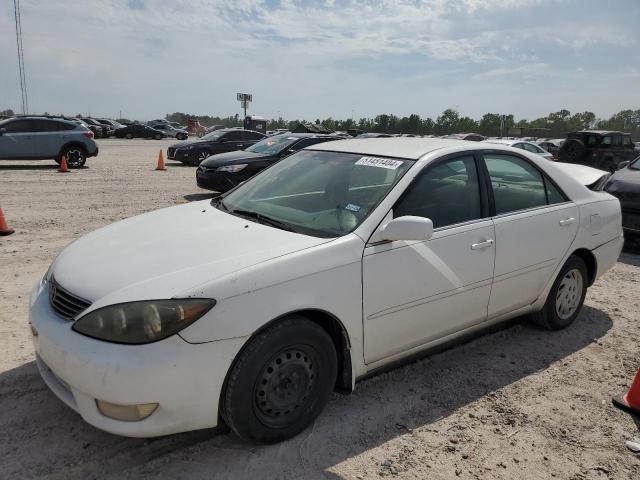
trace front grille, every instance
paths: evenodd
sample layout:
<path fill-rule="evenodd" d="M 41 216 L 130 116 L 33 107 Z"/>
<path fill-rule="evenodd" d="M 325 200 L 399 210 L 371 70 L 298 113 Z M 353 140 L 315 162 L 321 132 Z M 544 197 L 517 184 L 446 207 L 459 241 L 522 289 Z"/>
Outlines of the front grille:
<path fill-rule="evenodd" d="M 91 305 L 91 302 L 83 299 L 71 293 L 60 286 L 52 276 L 50 281 L 49 296 L 50 303 L 53 309 L 62 317 L 68 320 L 72 319 L 85 310 Z"/>

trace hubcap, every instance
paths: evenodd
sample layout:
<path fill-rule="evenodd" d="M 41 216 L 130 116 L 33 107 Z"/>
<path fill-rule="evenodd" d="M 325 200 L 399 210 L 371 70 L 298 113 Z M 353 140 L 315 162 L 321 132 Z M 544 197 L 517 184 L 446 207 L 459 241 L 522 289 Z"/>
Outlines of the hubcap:
<path fill-rule="evenodd" d="M 580 270 L 576 269 L 572 269 L 566 273 L 559 285 L 556 296 L 556 312 L 559 318 L 565 320 L 571 317 L 576 311 L 581 299 L 583 287 L 583 279 Z"/>
<path fill-rule="evenodd" d="M 263 369 L 256 384 L 254 401 L 260 418 L 263 422 L 273 426 L 283 425 L 289 423 L 292 417 L 297 414 L 297 410 L 308 401 L 310 393 L 315 383 L 315 377 L 314 366 L 309 355 L 300 349 L 292 348 L 286 350 L 279 354 L 268 364 Z"/>
<path fill-rule="evenodd" d="M 68 165 L 72 166 L 76 166 L 80 164 L 82 160 L 83 156 L 83 153 L 78 149 L 71 149 L 67 151 L 67 161 Z"/>
<path fill-rule="evenodd" d="M 209 155 L 209 153 L 207 152 L 201 152 L 199 156 L 199 160 L 202 161 L 206 159 Z"/>

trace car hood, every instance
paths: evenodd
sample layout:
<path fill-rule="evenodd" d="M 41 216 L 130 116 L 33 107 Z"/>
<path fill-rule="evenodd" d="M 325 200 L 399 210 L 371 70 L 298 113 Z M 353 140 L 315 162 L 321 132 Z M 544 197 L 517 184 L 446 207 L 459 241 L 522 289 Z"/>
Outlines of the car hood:
<path fill-rule="evenodd" d="M 627 190 L 634 191 L 640 193 L 640 170 L 635 169 L 627 167 L 614 173 L 610 179 L 608 183 L 609 185 L 614 183 L 620 186 L 618 187 Z"/>
<path fill-rule="evenodd" d="M 275 158 L 275 156 L 241 150 L 239 151 L 228 152 L 210 156 L 200 164 L 203 166 L 210 168 L 237 163 L 242 163 L 248 160 L 261 160 L 271 158 Z"/>
<path fill-rule="evenodd" d="M 128 301 L 153 298 L 169 298 L 185 295 L 199 295 L 193 288 L 212 282 L 219 278 L 271 259 L 325 243 L 331 240 L 293 233 L 250 221 L 218 210 L 207 200 L 159 210 L 114 223 L 79 238 L 62 251 L 51 267 L 51 273 L 62 287 L 74 294 L 94 303 L 93 307 Z"/>

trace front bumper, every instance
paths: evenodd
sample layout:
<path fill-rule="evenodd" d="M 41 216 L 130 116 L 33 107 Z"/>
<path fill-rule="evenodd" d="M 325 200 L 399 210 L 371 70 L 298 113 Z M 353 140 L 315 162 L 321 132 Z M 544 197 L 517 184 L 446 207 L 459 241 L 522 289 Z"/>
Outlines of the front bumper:
<path fill-rule="evenodd" d="M 189 150 L 179 149 L 174 149 L 171 156 L 168 155 L 168 158 L 172 160 L 189 163 L 193 163 L 197 162 L 197 154 L 196 149 Z"/>
<path fill-rule="evenodd" d="M 216 426 L 218 421 L 218 403 L 225 376 L 245 339 L 232 339 L 200 344 L 190 344 L 177 335 L 155 343 L 144 345 L 122 345 L 105 342 L 86 337 L 71 330 L 72 323 L 56 315 L 49 305 L 48 284 L 44 282 L 35 286 L 31 296 L 30 317 L 37 364 L 44 381 L 61 400 L 81 415 L 84 420 L 97 428 L 116 434 L 135 437 L 151 437 Z M 157 410 L 146 419 L 134 422 L 114 420 L 101 414 L 96 405 L 96 399 L 123 405 L 159 403 Z"/>
<path fill-rule="evenodd" d="M 212 170 L 203 170 L 199 167 L 196 171 L 196 177 L 197 187 L 222 193 L 227 191 L 235 187 L 242 181 L 232 177 L 234 175 L 227 172 L 219 172 Z"/>

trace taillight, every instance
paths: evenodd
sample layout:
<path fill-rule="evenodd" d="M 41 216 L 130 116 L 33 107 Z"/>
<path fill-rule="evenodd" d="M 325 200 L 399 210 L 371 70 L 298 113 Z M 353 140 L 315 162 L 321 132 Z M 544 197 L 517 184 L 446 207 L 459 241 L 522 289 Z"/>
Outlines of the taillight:
<path fill-rule="evenodd" d="M 86 131 L 88 132 L 84 132 L 83 135 L 88 138 L 94 138 L 94 133 L 91 131 Z"/>

